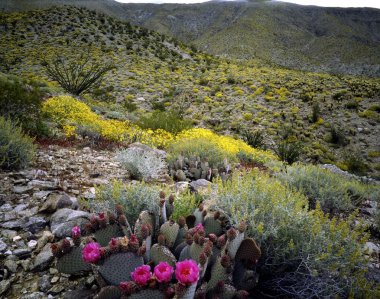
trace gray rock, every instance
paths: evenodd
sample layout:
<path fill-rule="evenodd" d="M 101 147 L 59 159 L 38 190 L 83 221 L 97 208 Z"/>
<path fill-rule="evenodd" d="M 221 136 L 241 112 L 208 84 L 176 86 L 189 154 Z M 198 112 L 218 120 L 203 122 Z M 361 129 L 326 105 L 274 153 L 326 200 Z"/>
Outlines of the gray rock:
<path fill-rule="evenodd" d="M 30 240 L 27 245 L 28 245 L 28 248 L 32 250 L 37 247 L 38 241 L 36 240 Z"/>
<path fill-rule="evenodd" d="M 22 228 L 25 222 L 25 220 L 21 219 L 17 219 L 19 220 L 10 221 L 2 223 L 0 223 L 0 227 L 7 229 L 18 229 Z"/>
<path fill-rule="evenodd" d="M 30 209 L 23 210 L 19 212 L 18 211 L 18 216 L 21 217 L 30 217 L 36 215 L 38 211 L 38 207 L 37 206 Z"/>
<path fill-rule="evenodd" d="M 3 204 L 0 208 L 0 212 L 8 212 L 13 210 L 13 208 L 11 204 L 7 203 Z"/>
<path fill-rule="evenodd" d="M 45 212 L 52 213 L 56 211 L 58 209 L 66 208 L 70 208 L 74 205 L 70 197 L 65 193 L 59 194 L 61 193 L 51 193 L 47 198 L 47 199 L 43 205 L 40 209 L 40 212 Z"/>
<path fill-rule="evenodd" d="M 30 269 L 30 265 L 31 261 L 30 259 L 24 259 L 26 260 L 21 260 L 20 263 L 24 271 L 28 271 Z"/>
<path fill-rule="evenodd" d="M 51 284 L 55 284 L 56 283 L 59 281 L 59 277 L 58 276 L 54 276 L 51 280 Z"/>
<path fill-rule="evenodd" d="M 138 148 L 146 152 L 152 152 L 156 154 L 158 156 L 164 159 L 166 158 L 167 154 L 165 151 L 157 149 L 152 148 L 144 144 L 137 142 L 131 144 L 127 147 L 132 148 Z"/>
<path fill-rule="evenodd" d="M 51 181 L 33 180 L 28 183 L 28 187 L 33 189 L 34 188 L 38 188 L 41 190 L 53 190 L 57 189 L 58 186 L 56 182 L 52 181 Z"/>
<path fill-rule="evenodd" d="M 22 299 L 41 299 L 46 298 L 45 294 L 41 292 L 32 292 L 34 293 L 24 295 L 21 297 L 19 298 Z"/>
<path fill-rule="evenodd" d="M 367 242 L 366 241 L 365 248 L 368 252 L 369 255 L 374 258 L 378 259 L 380 254 L 380 248 L 375 244 L 371 242 Z"/>
<path fill-rule="evenodd" d="M 40 231 L 46 227 L 47 221 L 42 217 L 29 217 L 28 221 L 24 224 L 24 228 L 34 234 Z"/>
<path fill-rule="evenodd" d="M 5 294 L 7 292 L 11 285 L 11 281 L 9 280 L 4 280 L 0 281 L 0 295 Z"/>
<path fill-rule="evenodd" d="M 45 292 L 51 288 L 50 277 L 49 275 L 45 274 L 38 280 L 38 286 L 40 291 Z"/>
<path fill-rule="evenodd" d="M 0 234 L 4 237 L 9 239 L 13 239 L 17 234 L 17 231 L 5 229 L 4 228 L 1 232 L 0 230 Z"/>
<path fill-rule="evenodd" d="M 35 257 L 34 262 L 31 268 L 31 271 L 42 271 L 48 268 L 51 262 L 53 261 L 54 257 L 51 250 L 51 243 L 47 243 L 39 254 Z"/>
<path fill-rule="evenodd" d="M 7 259 L 4 263 L 4 265 L 10 272 L 15 273 L 17 272 L 18 265 L 16 261 L 12 259 Z"/>
<path fill-rule="evenodd" d="M 20 258 L 20 259 L 24 259 L 30 257 L 31 253 L 31 250 L 28 248 L 18 248 L 13 251 L 13 255 L 14 255 Z"/>
<path fill-rule="evenodd" d="M 53 296 L 57 295 L 65 290 L 65 287 L 63 285 L 57 284 L 58 285 L 54 285 L 48 292 L 48 294 L 53 295 Z"/>
<path fill-rule="evenodd" d="M 198 180 L 190 182 L 190 186 L 193 191 L 198 192 L 198 193 L 203 191 L 207 191 L 208 189 L 212 184 L 211 182 L 204 179 L 198 179 Z"/>
<path fill-rule="evenodd" d="M 65 192 L 64 195 L 63 193 L 59 199 L 58 198 L 57 205 L 57 209 L 67 208 L 71 208 L 73 205 L 73 203 L 70 197 Z"/>
<path fill-rule="evenodd" d="M 17 205 L 14 209 L 15 212 L 18 213 L 26 209 L 28 206 L 27 204 L 21 204 Z"/>
<path fill-rule="evenodd" d="M 38 199 L 42 199 L 49 195 L 52 191 L 37 191 L 39 192 L 35 192 L 33 195 L 33 198 Z"/>
<path fill-rule="evenodd" d="M 3 241 L 1 237 L 0 239 L 0 253 L 6 250 L 7 248 L 7 244 L 4 242 Z"/>
<path fill-rule="evenodd" d="M 84 225 L 89 222 L 90 214 L 86 212 L 82 211 L 78 211 L 66 208 L 58 210 L 52 215 L 51 220 L 51 227 L 52 233 L 56 236 L 60 238 L 67 237 L 71 235 L 71 230 L 74 226 L 78 225 L 83 229 Z"/>
<path fill-rule="evenodd" d="M 17 219 L 17 215 L 16 211 L 12 210 L 13 211 L 6 212 L 1 214 L 0 217 L 0 222 L 5 222 Z"/>
<path fill-rule="evenodd" d="M 33 186 L 29 186 L 29 185 L 27 186 L 14 186 L 13 191 L 14 193 L 19 194 L 27 193 L 33 190 Z"/>

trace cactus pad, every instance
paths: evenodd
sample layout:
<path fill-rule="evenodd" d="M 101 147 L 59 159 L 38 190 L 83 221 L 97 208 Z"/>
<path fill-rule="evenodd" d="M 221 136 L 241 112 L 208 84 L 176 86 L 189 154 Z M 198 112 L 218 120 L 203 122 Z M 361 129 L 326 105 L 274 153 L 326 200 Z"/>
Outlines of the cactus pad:
<path fill-rule="evenodd" d="M 247 265 L 252 266 L 256 264 L 261 255 L 261 251 L 254 240 L 250 238 L 247 238 L 242 241 L 236 254 L 235 259 L 237 261 L 241 261 Z"/>
<path fill-rule="evenodd" d="M 223 267 L 221 263 L 221 258 L 219 257 L 215 264 L 213 266 L 211 272 L 211 277 L 208 283 L 207 284 L 207 290 L 209 291 L 215 288 L 216 287 L 218 282 L 221 281 L 225 281 L 229 278 L 229 274 L 227 272 L 226 268 Z"/>
<path fill-rule="evenodd" d="M 170 249 L 171 248 L 174 246 L 175 241 L 176 241 L 179 229 L 179 225 L 176 223 L 172 221 L 167 221 L 162 225 L 160 229 L 160 233 L 164 235 L 167 243 L 167 245 Z"/>
<path fill-rule="evenodd" d="M 166 262 L 173 267 L 174 267 L 176 263 L 176 259 L 172 252 L 165 246 L 159 245 L 160 244 L 155 244 L 151 247 L 150 256 L 151 254 L 151 259 L 154 263 L 156 265 L 160 263 L 161 262 Z"/>
<path fill-rule="evenodd" d="M 238 234 L 232 241 L 228 241 L 227 246 L 228 253 L 231 258 L 234 259 L 235 259 L 236 254 L 241 244 L 244 239 L 244 233 L 238 233 Z"/>
<path fill-rule="evenodd" d="M 113 225 L 108 225 L 104 228 L 96 231 L 94 234 L 94 236 L 99 244 L 102 246 L 107 246 L 109 242 L 112 238 L 122 237 L 126 235 L 124 233 L 118 224 L 111 224 Z"/>
<path fill-rule="evenodd" d="M 142 290 L 129 296 L 129 298 L 138 299 L 153 299 L 151 298 L 158 299 L 163 299 L 165 298 L 165 294 L 159 290 L 155 289 L 144 289 L 146 290 Z"/>
<path fill-rule="evenodd" d="M 216 236 L 220 236 L 223 232 L 222 226 L 220 220 L 216 219 L 213 218 L 215 217 L 209 216 L 204 221 L 204 227 L 206 235 L 211 234 L 215 234 Z"/>
<path fill-rule="evenodd" d="M 122 293 L 118 286 L 106 286 L 101 289 L 98 295 L 95 296 L 94 299 L 119 299 L 122 297 Z"/>
<path fill-rule="evenodd" d="M 130 252 L 122 252 L 116 253 L 111 255 L 105 259 L 104 259 L 103 263 L 99 268 L 99 272 L 105 281 L 109 284 L 119 286 L 120 282 L 129 281 L 131 272 L 135 271 L 135 268 L 144 264 L 143 258 L 134 253 Z"/>
<path fill-rule="evenodd" d="M 195 260 L 198 264 L 199 262 L 199 256 L 202 252 L 203 250 L 203 246 L 200 245 L 193 242 L 190 246 L 189 252 L 191 259 Z"/>
<path fill-rule="evenodd" d="M 251 290 L 257 285 L 258 281 L 258 275 L 255 270 L 251 270 L 246 268 L 243 262 L 239 261 L 235 263 L 233 274 L 233 281 L 235 286 L 239 289 L 247 290 L 247 291 Z"/>
<path fill-rule="evenodd" d="M 57 260 L 57 268 L 59 272 L 67 274 L 79 274 L 83 272 L 90 271 L 91 269 L 91 265 L 87 263 L 84 262 L 82 256 L 82 247 L 73 247 L 69 253 L 65 254 Z"/>

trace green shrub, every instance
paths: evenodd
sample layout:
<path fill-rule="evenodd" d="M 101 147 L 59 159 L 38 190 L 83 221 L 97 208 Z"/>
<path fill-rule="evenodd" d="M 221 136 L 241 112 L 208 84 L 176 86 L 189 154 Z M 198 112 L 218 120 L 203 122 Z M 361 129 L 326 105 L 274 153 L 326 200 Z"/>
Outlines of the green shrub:
<path fill-rule="evenodd" d="M 299 158 L 302 152 L 303 147 L 301 143 L 296 141 L 292 141 L 285 140 L 281 141 L 276 145 L 275 150 L 276 153 L 282 161 L 286 162 L 290 165 L 297 161 L 298 161 Z"/>
<path fill-rule="evenodd" d="M 264 149 L 265 149 L 264 135 L 263 131 L 258 131 L 260 130 L 253 131 L 245 130 L 240 134 L 242 134 L 243 140 L 249 145 L 255 148 Z"/>
<path fill-rule="evenodd" d="M 18 122 L 25 131 L 35 135 L 43 135 L 47 134 L 47 129 L 43 124 L 40 111 L 41 109 L 43 94 L 35 82 L 26 82 L 15 76 L 7 76 L 0 74 L 0 115 Z"/>
<path fill-rule="evenodd" d="M 142 128 L 155 130 L 158 129 L 162 129 L 169 132 L 175 134 L 180 132 L 191 127 L 191 122 L 192 121 L 180 118 L 176 113 L 170 111 L 166 112 L 160 111 L 155 111 L 149 116 L 141 117 L 137 124 Z"/>
<path fill-rule="evenodd" d="M 368 172 L 368 165 L 366 164 L 364 159 L 361 154 L 358 150 L 348 149 L 350 150 L 345 151 L 343 155 L 344 163 L 347 167 L 347 170 L 350 172 L 362 175 L 366 173 L 367 170 Z"/>
<path fill-rule="evenodd" d="M 244 176 L 235 174 L 231 184 L 218 183 L 218 193 L 215 198 L 216 204 L 230 215 L 232 223 L 238 223 L 242 220 L 250 222 L 248 234 L 255 238 L 261 244 L 262 256 L 259 266 L 260 279 L 258 288 L 262 289 L 264 293 L 272 293 L 274 297 L 289 298 L 346 298 L 350 296 L 357 298 L 374 298 L 379 295 L 379 287 L 371 290 L 376 284 L 366 280 L 364 275 L 368 264 L 364 256 L 364 244 L 367 239 L 364 233 L 364 229 L 361 225 L 351 226 L 354 221 L 354 215 L 346 220 L 331 219 L 319 209 L 308 211 L 307 199 L 301 194 L 285 186 L 275 179 L 265 175 L 252 172 Z"/>
<path fill-rule="evenodd" d="M 175 199 L 174 204 L 174 211 L 171 217 L 173 220 L 178 221 L 178 219 L 182 216 L 186 217 L 187 216 L 193 214 L 194 211 L 202 201 L 202 197 L 199 195 L 188 192 L 187 193 L 179 194 L 179 196 Z"/>
<path fill-rule="evenodd" d="M 33 139 L 25 135 L 20 127 L 9 120 L 7 120 L 3 117 L 0 116 L 0 168 L 6 170 L 16 170 L 24 168 L 28 166 L 32 162 L 35 155 L 36 148 L 33 143 Z"/>
<path fill-rule="evenodd" d="M 323 211 L 331 213 L 344 212 L 352 211 L 353 207 L 368 198 L 377 199 L 380 193 L 380 188 L 376 193 L 374 187 L 363 184 L 355 180 L 347 178 L 339 174 L 334 173 L 329 170 L 321 168 L 317 166 L 309 165 L 294 165 L 287 168 L 286 172 L 282 172 L 278 176 L 279 179 L 286 184 L 304 194 L 309 199 L 309 208 L 315 208 L 317 202 L 319 202 Z"/>
<path fill-rule="evenodd" d="M 330 142 L 337 145 L 340 145 L 344 146 L 348 144 L 348 141 L 342 128 L 338 128 L 334 126 L 331 126 L 330 131 L 331 136 L 330 138 Z"/>
<path fill-rule="evenodd" d="M 153 186 L 138 182 L 133 184 L 125 184 L 119 181 L 113 181 L 112 183 L 100 186 L 96 189 L 96 198 L 89 203 L 91 210 L 98 212 L 106 210 L 115 211 L 115 206 L 120 203 L 124 208 L 125 214 L 130 225 L 133 226 L 138 218 L 141 211 L 145 210 L 157 214 L 159 213 L 159 194 L 160 190 L 157 186 Z"/>
<path fill-rule="evenodd" d="M 318 102 L 317 102 L 313 104 L 312 109 L 312 122 L 315 123 L 319 120 L 320 116 L 320 108 Z"/>

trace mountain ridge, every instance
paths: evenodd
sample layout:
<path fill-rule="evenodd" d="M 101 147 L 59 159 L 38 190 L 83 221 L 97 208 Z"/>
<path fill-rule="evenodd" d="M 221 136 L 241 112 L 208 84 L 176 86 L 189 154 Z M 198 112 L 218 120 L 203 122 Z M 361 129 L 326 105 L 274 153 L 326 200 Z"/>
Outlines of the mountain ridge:
<path fill-rule="evenodd" d="M 209 2 L 185 5 L 179 4 L 135 4 L 121 3 L 111 0 L 102 1 L 96 0 L 75 1 L 71 0 L 50 0 L 46 1 L 4 0 L 0 5 L 0 9 L 6 11 L 45 8 L 52 5 L 76 5 L 98 10 L 110 15 L 129 22 L 134 25 L 142 26 L 179 39 L 213 55 L 226 56 L 239 59 L 250 59 L 254 58 L 288 68 L 310 71 L 380 77 L 380 10 L 372 8 L 327 8 L 312 6 L 303 6 L 280 2 L 255 1 L 243 2 Z"/>

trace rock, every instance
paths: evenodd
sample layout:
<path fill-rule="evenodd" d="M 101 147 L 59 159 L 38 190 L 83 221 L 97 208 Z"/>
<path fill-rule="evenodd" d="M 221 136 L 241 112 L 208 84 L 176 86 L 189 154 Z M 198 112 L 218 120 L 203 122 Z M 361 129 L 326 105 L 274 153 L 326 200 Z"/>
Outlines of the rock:
<path fill-rule="evenodd" d="M 13 210 L 13 208 L 11 204 L 7 203 L 3 204 L 0 208 L 0 212 L 8 212 Z"/>
<path fill-rule="evenodd" d="M 50 276 L 46 274 L 45 273 L 38 281 L 38 287 L 40 291 L 45 292 L 51 288 Z"/>
<path fill-rule="evenodd" d="M 53 190 L 57 189 L 58 186 L 56 182 L 51 181 L 33 180 L 28 183 L 28 187 L 34 189 L 32 188 L 37 188 L 41 190 Z"/>
<path fill-rule="evenodd" d="M 7 244 L 4 242 L 3 241 L 1 237 L 0 239 L 0 253 L 6 250 L 7 248 Z"/>
<path fill-rule="evenodd" d="M 30 259 L 24 259 L 26 260 L 21 260 L 20 263 L 22 267 L 24 270 L 24 271 L 28 271 L 30 269 L 30 265 L 31 261 Z"/>
<path fill-rule="evenodd" d="M 37 255 L 31 268 L 31 271 L 42 271 L 49 267 L 50 263 L 53 261 L 54 257 L 51 250 L 51 243 L 47 243 L 39 254 Z"/>
<path fill-rule="evenodd" d="M 7 292 L 11 285 L 11 281 L 9 280 L 4 280 L 0 281 L 0 295 L 5 294 Z"/>
<path fill-rule="evenodd" d="M 0 234 L 4 237 L 9 239 L 13 239 L 17 234 L 17 231 L 5 229 L 1 231 Z"/>
<path fill-rule="evenodd" d="M 375 244 L 371 242 L 366 242 L 365 247 L 365 248 L 368 252 L 369 255 L 374 258 L 378 259 L 379 257 L 380 252 L 380 248 Z"/>
<path fill-rule="evenodd" d="M 136 142 L 129 145 L 128 148 L 138 148 L 144 151 L 145 152 L 152 152 L 156 154 L 158 156 L 164 159 L 166 158 L 167 154 L 165 151 L 157 149 L 152 148 L 144 144 L 137 142 Z"/>
<path fill-rule="evenodd" d="M 48 243 L 49 243 L 53 242 L 54 238 L 54 235 L 49 231 L 43 231 L 42 236 L 38 239 L 37 244 L 37 251 L 39 251 Z"/>
<path fill-rule="evenodd" d="M 180 169 L 176 171 L 175 174 L 175 179 L 178 181 L 186 181 L 187 179 L 185 173 Z"/>
<path fill-rule="evenodd" d="M 20 259 L 24 259 L 30 257 L 31 253 L 31 250 L 28 248 L 19 248 L 13 251 L 13 255 L 14 255 L 20 258 Z"/>
<path fill-rule="evenodd" d="M 34 234 L 40 231 L 46 227 L 47 221 L 42 217 L 29 217 L 28 221 L 24 224 L 24 228 Z"/>
<path fill-rule="evenodd" d="M 16 242 L 22 240 L 22 237 L 18 235 L 12 238 L 13 243 L 14 242 Z"/>
<path fill-rule="evenodd" d="M 25 204 L 20 204 L 16 206 L 13 210 L 17 213 L 18 213 L 24 210 L 29 206 Z"/>
<path fill-rule="evenodd" d="M 10 272 L 15 273 L 17 272 L 18 265 L 16 261 L 12 259 L 7 259 L 4 263 L 4 265 Z"/>
<path fill-rule="evenodd" d="M 23 210 L 19 212 L 18 211 L 18 216 L 21 217 L 30 217 L 36 215 L 38 211 L 38 207 L 36 206 L 30 209 Z"/>
<path fill-rule="evenodd" d="M 41 292 L 32 292 L 34 293 L 24 295 L 21 297 L 19 298 L 22 299 L 41 299 L 46 298 L 45 294 Z"/>
<path fill-rule="evenodd" d="M 51 284 L 55 284 L 56 283 L 59 281 L 59 277 L 58 276 L 54 276 L 51 280 Z"/>
<path fill-rule="evenodd" d="M 73 204 L 69 196 L 65 193 L 59 194 L 61 193 L 51 193 L 47 198 L 47 199 L 39 211 L 42 212 L 52 213 L 56 211 L 58 209 L 67 208 L 71 208 Z"/>
<path fill-rule="evenodd" d="M 185 181 L 178 181 L 180 182 L 176 182 L 174 186 L 174 189 L 177 196 L 180 194 L 187 192 L 187 191 L 189 187 L 189 183 Z"/>
<path fill-rule="evenodd" d="M 33 192 L 33 197 L 34 199 L 38 199 L 40 200 L 44 198 L 49 195 L 52 191 L 39 191 L 34 193 Z"/>
<path fill-rule="evenodd" d="M 17 219 L 17 215 L 16 211 L 12 210 L 13 211 L 6 212 L 1 214 L 0 217 L 0 222 L 5 222 Z"/>
<path fill-rule="evenodd" d="M 203 191 L 208 191 L 208 189 L 212 184 L 211 182 L 204 179 L 198 179 L 198 180 L 190 182 L 190 186 L 191 188 L 194 192 L 201 193 Z"/>
<path fill-rule="evenodd" d="M 36 247 L 38 243 L 36 240 L 30 240 L 27 245 L 28 245 L 28 248 L 32 250 L 35 248 L 36 248 Z"/>
<path fill-rule="evenodd" d="M 52 233 L 56 236 L 60 238 L 71 236 L 71 230 L 74 226 L 78 225 L 83 229 L 85 224 L 89 222 L 90 214 L 86 212 L 82 211 L 78 211 L 66 208 L 58 210 L 52 215 L 51 220 L 51 227 Z"/>
<path fill-rule="evenodd" d="M 25 222 L 25 221 L 21 219 L 17 219 L 19 220 L 10 221 L 2 223 L 0 223 L 0 227 L 8 229 L 18 229 L 22 228 Z"/>
<path fill-rule="evenodd" d="M 62 285 L 58 284 L 54 286 L 48 291 L 48 294 L 50 294 L 54 296 L 57 295 L 65 290 L 65 287 Z"/>
<path fill-rule="evenodd" d="M 33 190 L 33 188 L 35 187 L 27 185 L 29 186 L 14 186 L 13 191 L 14 193 L 19 194 L 28 193 Z"/>

